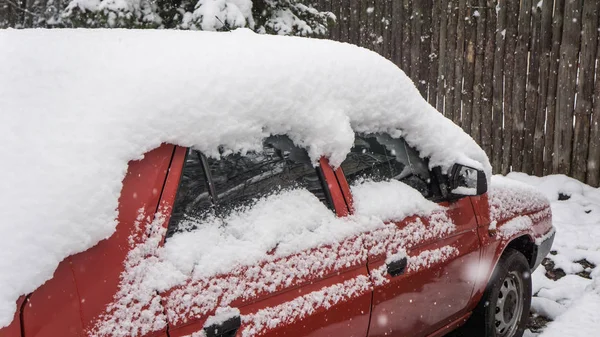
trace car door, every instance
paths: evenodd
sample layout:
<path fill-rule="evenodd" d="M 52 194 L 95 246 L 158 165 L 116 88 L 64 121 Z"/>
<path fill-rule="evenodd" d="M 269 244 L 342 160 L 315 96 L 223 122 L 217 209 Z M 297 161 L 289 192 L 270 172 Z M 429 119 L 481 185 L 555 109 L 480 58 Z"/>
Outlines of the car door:
<path fill-rule="evenodd" d="M 338 174 L 338 180 L 348 179 L 353 193 L 361 190 L 357 186 L 367 180 L 373 181 L 398 180 L 420 192 L 426 198 L 437 201 L 440 209 L 388 222 L 386 226 L 366 236 L 365 247 L 368 252 L 368 267 L 374 283 L 374 291 L 369 336 L 421 336 L 431 333 L 460 318 L 464 315 L 473 290 L 479 262 L 479 244 L 474 213 L 468 197 L 452 201 L 441 201 L 441 189 L 434 175 L 430 172 L 425 161 L 400 138 L 396 139 L 384 134 L 374 135 L 357 135 L 355 145 Z M 377 201 L 385 205 L 383 209 L 401 207 L 387 196 L 381 195 Z M 356 213 L 360 213 L 358 205 L 353 205 Z M 345 177 L 341 177 L 341 171 L 345 172 Z"/>
<path fill-rule="evenodd" d="M 246 257 L 241 255 L 237 261 L 217 256 L 217 272 L 203 275 L 198 269 L 189 275 L 184 283 L 163 293 L 169 328 L 170 337 L 193 335 L 220 336 L 366 336 L 370 312 L 372 286 L 366 265 L 366 254 L 356 236 L 348 236 L 342 239 L 324 244 L 318 240 L 304 240 L 299 248 L 282 253 L 278 242 L 266 248 L 269 252 L 252 263 L 244 263 Z M 245 207 L 262 207 L 261 201 L 272 197 L 276 198 L 287 193 L 303 193 L 309 191 L 313 200 L 306 201 L 317 208 L 315 202 L 332 214 L 326 220 L 336 222 L 337 216 L 348 215 L 348 210 L 332 170 L 323 158 L 318 168 L 314 168 L 305 151 L 297 147 L 285 136 L 267 138 L 263 151 L 254 153 L 225 155 L 219 159 L 209 158 L 196 150 L 178 151 L 163 196 L 173 206 L 165 248 L 204 230 L 205 222 L 203 216 L 230 219 L 232 214 L 241 214 L 244 221 L 255 222 L 260 231 L 261 222 L 270 223 L 273 219 L 254 219 L 261 214 L 239 211 Z M 266 237 L 277 231 L 284 234 L 288 226 L 290 235 L 294 235 L 293 220 L 281 213 L 294 212 L 293 208 L 274 200 L 278 206 L 283 220 L 262 233 Z M 311 207 L 307 206 L 303 216 L 310 220 L 320 221 Z M 237 247 L 220 246 L 224 255 Z M 196 264 L 196 268 L 210 268 L 210 262 Z M 223 230 L 235 223 L 222 220 Z M 195 223 L 187 220 L 194 217 L 200 220 Z M 256 240 L 268 240 L 255 235 Z M 243 238 L 246 233 L 235 233 Z M 311 237 L 310 231 L 303 233 Z"/>

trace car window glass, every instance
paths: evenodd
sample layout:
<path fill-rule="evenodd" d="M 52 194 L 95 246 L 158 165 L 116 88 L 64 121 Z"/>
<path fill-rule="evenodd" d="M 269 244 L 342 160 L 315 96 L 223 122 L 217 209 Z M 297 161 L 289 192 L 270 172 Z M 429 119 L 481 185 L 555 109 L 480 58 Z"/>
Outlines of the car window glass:
<path fill-rule="evenodd" d="M 218 159 L 204 157 L 199 151 L 190 149 L 187 155 L 169 226 L 168 236 L 172 235 L 175 231 L 185 229 L 180 226 L 182 219 L 193 220 L 188 222 L 200 221 L 207 215 L 225 216 L 235 209 L 252 203 L 255 199 L 269 195 L 282 189 L 295 188 L 306 188 L 330 208 L 332 208 L 329 194 L 324 185 L 320 169 L 313 167 L 310 159 L 305 150 L 295 146 L 289 138 L 284 136 L 274 136 L 266 139 L 263 144 L 263 152 L 249 152 L 243 155 L 238 153 L 225 156 Z"/>
<path fill-rule="evenodd" d="M 387 134 L 369 134 L 367 135 L 356 135 L 354 146 L 341 166 L 345 174 L 348 181 L 351 185 L 360 179 L 370 179 L 375 181 L 379 181 L 391 179 L 399 180 L 420 191 L 424 196 L 429 197 L 431 194 L 429 186 L 430 182 L 430 174 L 427 163 L 419 156 L 417 151 L 409 146 L 402 138 L 394 138 Z"/>

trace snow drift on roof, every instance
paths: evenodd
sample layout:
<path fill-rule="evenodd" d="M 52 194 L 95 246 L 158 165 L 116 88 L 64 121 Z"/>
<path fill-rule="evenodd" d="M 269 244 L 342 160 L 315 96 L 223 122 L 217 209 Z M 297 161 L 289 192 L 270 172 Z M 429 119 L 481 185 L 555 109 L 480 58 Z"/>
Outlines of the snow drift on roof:
<path fill-rule="evenodd" d="M 131 30 L 2 30 L 0 36 L 0 152 L 4 164 L 0 169 L 0 208 L 2 233 L 11 233 L 11 239 L 3 241 L 0 253 L 0 326 L 9 324 L 18 296 L 32 291 L 50 277 L 60 261 L 70 255 L 84 250 L 112 234 L 115 228 L 117 201 L 128 162 L 164 142 L 195 147 L 208 155 L 219 156 L 219 146 L 230 151 L 259 149 L 263 138 L 271 134 L 287 134 L 297 144 L 306 147 L 313 161 L 324 155 L 335 165 L 340 164 L 353 144 L 353 129 L 362 132 L 388 132 L 395 136 L 402 136 L 424 156 L 430 157 L 430 165 L 447 169 L 456 162 L 484 169 L 491 177 L 491 168 L 485 154 L 471 138 L 422 99 L 410 79 L 393 64 L 373 52 L 352 45 L 323 40 L 256 35 L 247 30 L 225 33 Z"/>

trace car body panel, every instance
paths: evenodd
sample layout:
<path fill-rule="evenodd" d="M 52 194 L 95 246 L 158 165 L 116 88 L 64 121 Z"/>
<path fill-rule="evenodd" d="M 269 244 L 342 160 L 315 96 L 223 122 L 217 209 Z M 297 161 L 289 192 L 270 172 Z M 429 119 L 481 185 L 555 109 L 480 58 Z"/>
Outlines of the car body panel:
<path fill-rule="evenodd" d="M 201 332 L 208 318 L 214 315 L 218 307 L 239 308 L 242 320 L 237 336 L 382 336 L 387 335 L 440 336 L 464 322 L 481 297 L 499 257 L 507 247 L 524 238 L 540 249 L 533 258 L 535 265 L 551 244 L 553 230 L 549 206 L 514 210 L 493 226 L 488 193 L 439 204 L 445 209 L 425 216 L 412 216 L 375 230 L 356 234 L 335 244 L 316 247 L 286 256 L 272 256 L 256 265 L 237 268 L 229 273 L 205 279 L 189 280 L 183 284 L 153 296 L 153 302 L 158 306 L 135 308 L 156 315 L 153 325 L 130 330 L 128 335 L 150 337 L 159 336 L 180 337 Z M 127 266 L 132 266 L 131 251 L 155 239 L 155 249 L 163 245 L 171 211 L 177 192 L 187 148 L 162 144 L 139 161 L 130 162 L 119 201 L 119 217 L 115 234 L 86 251 L 72 256 L 61 263 L 54 277 L 32 294 L 21 313 L 26 337 L 108 335 L 99 332 L 105 323 L 119 323 L 117 316 L 130 309 L 118 302 L 127 294 Z M 342 169 L 332 169 L 325 158 L 320 163 L 336 215 L 342 217 L 353 213 L 353 198 Z M 386 258 L 397 253 L 405 248 L 408 265 L 404 274 L 392 278 L 387 272 Z M 21 337 L 20 315 L 16 314 L 12 324 L 0 330 L 0 337 Z M 517 217 L 527 217 L 533 226 L 514 231 L 504 231 L 505 225 Z M 454 223 L 450 229 L 443 222 Z"/>

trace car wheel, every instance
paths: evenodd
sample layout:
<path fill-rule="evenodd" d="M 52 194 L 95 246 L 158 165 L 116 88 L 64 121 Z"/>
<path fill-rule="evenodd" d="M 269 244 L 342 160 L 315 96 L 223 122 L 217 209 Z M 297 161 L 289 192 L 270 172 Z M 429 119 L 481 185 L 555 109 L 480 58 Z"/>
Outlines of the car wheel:
<path fill-rule="evenodd" d="M 454 335 L 463 336 L 502 337 L 519 337 L 523 335 L 528 318 L 531 302 L 531 279 L 529 263 L 523 254 L 513 249 L 507 249 L 501 257 L 494 271 L 491 279 L 478 305 L 465 325 L 457 331 Z"/>

